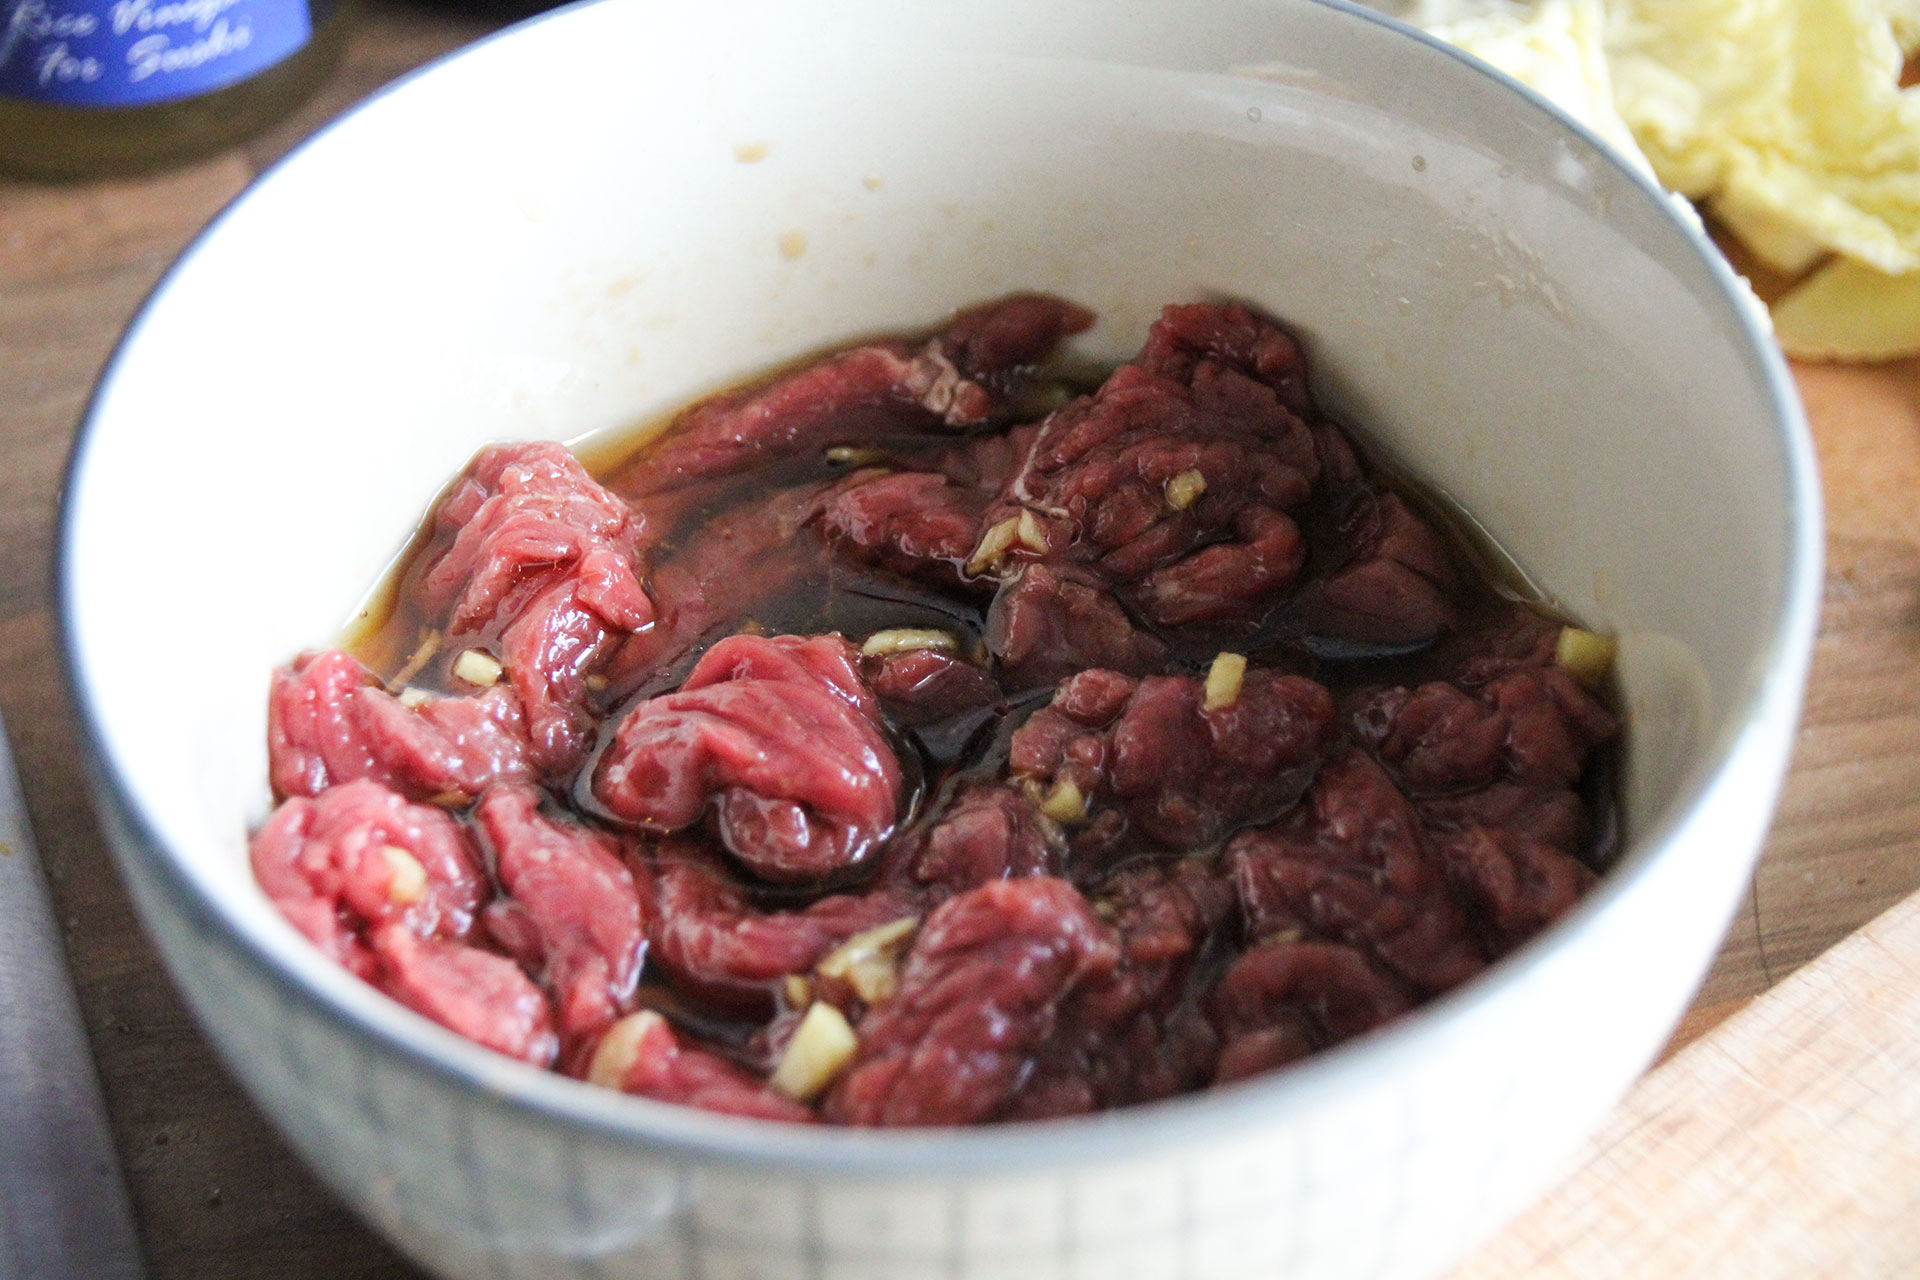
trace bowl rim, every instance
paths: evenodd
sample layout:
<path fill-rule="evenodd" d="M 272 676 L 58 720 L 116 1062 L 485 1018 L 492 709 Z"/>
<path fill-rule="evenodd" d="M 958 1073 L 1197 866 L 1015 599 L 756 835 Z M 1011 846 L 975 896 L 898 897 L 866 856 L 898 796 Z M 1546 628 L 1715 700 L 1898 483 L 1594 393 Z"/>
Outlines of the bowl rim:
<path fill-rule="evenodd" d="M 1720 734 L 1702 745 L 1673 799 L 1572 912 L 1479 976 L 1381 1029 L 1278 1071 L 1220 1088 L 1082 1117 L 1037 1122 L 935 1129 L 859 1129 L 744 1120 L 595 1087 L 488 1051 L 390 1000 L 313 952 L 310 964 L 288 964 L 259 929 L 225 911 L 142 814 L 109 746 L 105 717 L 88 684 L 76 627 L 77 587 L 72 551 L 95 430 L 122 363 L 173 284 L 253 194 L 337 128 L 450 63 L 471 57 L 530 27 L 567 20 L 606 1 L 579 0 L 496 31 L 413 69 L 355 103 L 262 171 L 195 235 L 145 296 L 101 371 L 81 416 L 60 487 L 53 574 L 60 663 L 77 721 L 82 762 L 123 875 L 163 892 L 199 936 L 267 976 L 279 999 L 297 1003 L 371 1053 L 458 1090 L 478 1105 L 553 1120 L 600 1139 L 635 1144 L 664 1155 L 844 1175 L 941 1174 L 1044 1168 L 1126 1156 L 1248 1131 L 1248 1122 L 1351 1094 L 1363 1077 L 1379 1078 L 1423 1057 L 1460 1020 L 1498 1001 L 1637 887 L 1740 776 L 1742 761 L 1766 758 L 1771 741 L 1797 718 L 1818 618 L 1823 568 L 1823 500 L 1811 436 L 1786 360 L 1753 311 L 1745 286 L 1700 226 L 1681 216 L 1660 186 L 1541 94 L 1438 38 L 1355 0 L 1294 0 L 1418 42 L 1522 98 L 1587 154 L 1613 169 L 1655 206 L 1707 275 L 1690 290 L 1728 312 L 1741 357 L 1771 403 L 1770 437 L 1782 461 L 1785 568 L 1769 633 Z"/>

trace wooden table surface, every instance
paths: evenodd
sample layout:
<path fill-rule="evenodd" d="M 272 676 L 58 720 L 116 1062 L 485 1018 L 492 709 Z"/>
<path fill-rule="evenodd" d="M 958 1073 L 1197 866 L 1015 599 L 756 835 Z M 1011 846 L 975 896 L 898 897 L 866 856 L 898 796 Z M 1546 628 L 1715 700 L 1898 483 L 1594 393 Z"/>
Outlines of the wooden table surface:
<path fill-rule="evenodd" d="M 263 167 L 324 121 L 390 78 L 499 24 L 483 12 L 411 7 L 375 0 L 352 38 L 345 61 L 318 98 L 290 120 L 238 150 L 158 177 L 64 186 L 0 182 L 0 548 L 0 705 L 12 735 L 155 1280 L 387 1280 L 418 1275 L 317 1186 L 223 1074 L 171 988 L 133 917 L 89 808 L 58 670 L 49 586 L 54 515 L 62 465 L 92 381 L 138 303 L 186 240 Z M 1870 368 L 1806 367 L 1797 370 L 1824 471 L 1829 527 L 1825 611 L 1792 772 L 1750 894 L 1678 1039 L 1697 1036 L 1920 886 L 1920 469 L 1920 361 Z"/>

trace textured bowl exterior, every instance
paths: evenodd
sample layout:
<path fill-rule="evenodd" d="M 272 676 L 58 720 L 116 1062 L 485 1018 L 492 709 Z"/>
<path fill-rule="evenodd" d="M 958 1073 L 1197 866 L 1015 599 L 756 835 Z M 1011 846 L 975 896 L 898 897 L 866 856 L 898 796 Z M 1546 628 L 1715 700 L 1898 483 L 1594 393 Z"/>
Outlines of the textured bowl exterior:
<path fill-rule="evenodd" d="M 143 921 L 225 1062 L 328 1185 L 422 1265 L 452 1280 L 804 1278 L 1429 1277 L 1538 1194 L 1655 1053 L 1706 968 L 1758 851 L 1792 738 L 1819 596 L 1818 481 L 1786 372 L 1701 237 L 1579 133 L 1507 83 L 1354 7 L 1318 0 L 1218 3 L 1199 19 L 1176 1 L 902 8 L 874 0 L 698 6 L 607 0 L 519 27 L 388 92 L 292 156 L 217 222 L 154 294 L 101 382 L 72 465 L 62 520 L 61 623 L 103 814 Z M 1264 1081 L 1105 1117 L 984 1132 L 871 1134 L 753 1125 L 594 1090 L 490 1055 L 413 1016 L 327 964 L 272 913 L 246 873 L 245 830 L 266 813 L 261 713 L 268 668 L 335 627 L 443 480 L 485 439 L 614 431 L 811 348 L 934 320 L 945 308 L 1015 286 L 1057 289 L 1102 312 L 1088 355 L 1126 352 L 1161 301 L 1226 292 L 1249 297 L 1302 327 L 1325 401 L 1461 504 L 1568 608 L 1623 636 L 1628 851 L 1573 916 L 1469 986 L 1385 1031 Z M 192 696 L 124 667 L 127 616 L 194 619 L 153 642 L 149 670 L 193 672 Z M 194 557 L 218 544 L 218 575 Z"/>
<path fill-rule="evenodd" d="M 1272 1280 L 1273 1276 L 1415 1278 L 1431 1275 L 1538 1194 L 1664 1038 L 1713 949 L 1720 925 L 1700 918 L 1736 901 L 1766 820 L 1765 793 L 1784 761 L 1785 732 L 1776 732 L 1749 762 L 1750 783 L 1700 815 L 1698 828 L 1635 893 L 1611 905 L 1601 938 L 1561 953 L 1526 985 L 1427 1027 L 1388 1064 L 1324 1057 L 1295 1107 L 1172 1124 L 1117 1151 L 1062 1135 L 1056 1158 L 889 1172 L 699 1157 L 561 1119 L 437 1070 L 293 991 L 152 877 L 135 833 L 115 833 L 144 920 L 227 1064 L 325 1183 L 408 1254 L 448 1280 L 788 1280 L 1169 1280 Z M 1555 1035 L 1569 1009 L 1580 1010 L 1581 1032 Z"/>

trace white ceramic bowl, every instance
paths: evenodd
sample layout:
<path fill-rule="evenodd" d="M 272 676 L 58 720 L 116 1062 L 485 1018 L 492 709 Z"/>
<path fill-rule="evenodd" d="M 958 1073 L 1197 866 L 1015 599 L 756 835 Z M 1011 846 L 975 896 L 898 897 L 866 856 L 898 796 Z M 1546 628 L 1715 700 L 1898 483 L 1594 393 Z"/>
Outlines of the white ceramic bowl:
<path fill-rule="evenodd" d="M 70 670 L 124 874 L 171 970 L 234 1073 L 330 1185 L 417 1260 L 448 1277 L 1341 1277 L 1429 1275 L 1540 1191 L 1656 1050 L 1703 972 L 1749 871 L 1783 770 L 1816 616 L 1820 519 L 1814 463 L 1785 370 L 1699 234 L 1583 134 L 1498 78 L 1361 10 L 1313 0 L 973 3 L 608 0 L 520 26 L 386 92 L 295 153 L 222 216 L 154 293 L 104 377 L 75 455 L 63 517 L 62 612 Z M 934 322 L 952 306 L 1023 286 L 1057 291 L 1099 309 L 1089 352 L 1131 352 L 1160 303 L 1223 294 L 1252 299 L 1305 333 L 1324 401 L 1463 506 L 1567 607 L 1623 637 L 1630 851 L 1574 915 L 1482 979 L 1384 1033 L 1244 1087 L 1088 1120 L 959 1133 L 865 1133 L 762 1126 L 603 1092 L 490 1055 L 398 1007 L 327 962 L 277 917 L 248 875 L 245 833 L 268 812 L 263 721 L 268 670 L 340 626 L 442 484 L 482 441 L 615 430 L 826 343 Z"/>

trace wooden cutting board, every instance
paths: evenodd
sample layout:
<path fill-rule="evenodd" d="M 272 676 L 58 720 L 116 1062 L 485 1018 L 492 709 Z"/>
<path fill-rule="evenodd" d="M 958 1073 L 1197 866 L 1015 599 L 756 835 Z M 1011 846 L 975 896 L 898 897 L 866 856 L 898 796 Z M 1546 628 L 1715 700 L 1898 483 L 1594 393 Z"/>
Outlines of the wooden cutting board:
<path fill-rule="evenodd" d="M 1728 1280 L 1812 1280 L 1817 1276 L 1884 1280 L 1920 1276 L 1920 893 L 1874 920 L 1646 1077 L 1590 1145 L 1573 1177 L 1456 1272 L 1450 1280 L 1603 1280 L 1609 1278 L 1724 1277 Z"/>

